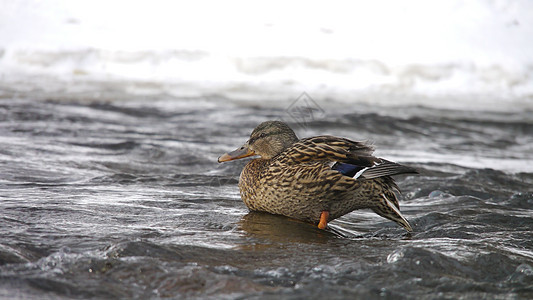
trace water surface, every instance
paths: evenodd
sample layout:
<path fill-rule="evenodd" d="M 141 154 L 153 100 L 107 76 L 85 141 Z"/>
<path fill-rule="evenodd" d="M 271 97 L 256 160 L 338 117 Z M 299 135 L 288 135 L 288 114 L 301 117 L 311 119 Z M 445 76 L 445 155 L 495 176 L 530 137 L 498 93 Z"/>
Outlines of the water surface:
<path fill-rule="evenodd" d="M 0 296 L 6 298 L 268 298 L 409 298 L 524 299 L 533 297 L 533 110 L 522 112 L 466 111 L 418 106 L 378 106 L 316 101 L 320 109 L 312 115 L 292 115 L 291 101 L 279 104 L 235 101 L 217 102 L 216 95 L 209 99 L 138 99 L 129 101 L 97 100 L 39 100 L 13 97 L 0 100 L 0 198 Z M 415 230 L 412 234 L 369 211 L 356 211 L 331 223 L 328 231 L 283 217 L 249 212 L 240 199 L 237 186 L 238 176 L 246 161 L 217 164 L 218 156 L 241 145 L 256 125 L 269 118 L 289 121 L 300 137 L 322 134 L 332 134 L 358 140 L 373 140 L 379 156 L 419 168 L 421 175 L 396 178 L 405 195 L 399 205 Z"/>

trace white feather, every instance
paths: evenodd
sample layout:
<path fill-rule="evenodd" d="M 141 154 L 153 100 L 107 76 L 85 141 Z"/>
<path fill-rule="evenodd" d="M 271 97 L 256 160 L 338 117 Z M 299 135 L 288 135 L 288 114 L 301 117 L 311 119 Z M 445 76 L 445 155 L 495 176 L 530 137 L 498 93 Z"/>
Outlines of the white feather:
<path fill-rule="evenodd" d="M 357 172 L 353 178 L 356 179 L 362 175 L 369 167 L 366 167 Z"/>

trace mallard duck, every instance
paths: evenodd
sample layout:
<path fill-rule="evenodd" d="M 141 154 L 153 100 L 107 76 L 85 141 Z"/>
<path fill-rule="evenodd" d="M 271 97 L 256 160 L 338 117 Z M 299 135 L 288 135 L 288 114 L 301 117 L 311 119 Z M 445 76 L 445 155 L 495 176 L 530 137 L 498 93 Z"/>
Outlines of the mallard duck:
<path fill-rule="evenodd" d="M 325 229 L 329 222 L 355 210 L 369 208 L 379 215 L 396 222 L 410 232 L 412 227 L 400 211 L 397 195 L 399 190 L 394 180 L 389 176 L 406 173 L 417 173 L 415 169 L 373 156 L 374 147 L 369 144 L 332 136 L 321 136 L 299 139 L 288 125 L 280 121 L 268 121 L 262 123 L 254 129 L 246 143 L 242 147 L 218 157 L 218 162 L 224 162 L 256 155 L 260 157 L 250 160 L 241 172 L 238 184 L 242 200 L 251 211 L 261 211 L 282 215 L 317 225 L 321 229 Z"/>

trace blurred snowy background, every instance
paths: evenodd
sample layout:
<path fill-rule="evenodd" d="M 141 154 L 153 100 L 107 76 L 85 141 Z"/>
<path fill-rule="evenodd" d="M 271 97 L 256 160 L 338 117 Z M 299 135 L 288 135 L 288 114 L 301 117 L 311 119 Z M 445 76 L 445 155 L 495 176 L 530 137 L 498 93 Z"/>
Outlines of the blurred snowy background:
<path fill-rule="evenodd" d="M 533 1 L 515 0 L 369 1 L 265 1 L 261 3 L 246 1 L 135 1 L 0 0 L 0 98 L 27 95 L 47 97 L 56 95 L 95 97 L 105 92 L 152 97 L 208 97 L 213 95 L 235 99 L 261 100 L 294 98 L 304 91 L 316 98 L 340 101 L 378 102 L 388 104 L 422 104 L 431 106 L 479 109 L 524 109 L 533 105 Z"/>

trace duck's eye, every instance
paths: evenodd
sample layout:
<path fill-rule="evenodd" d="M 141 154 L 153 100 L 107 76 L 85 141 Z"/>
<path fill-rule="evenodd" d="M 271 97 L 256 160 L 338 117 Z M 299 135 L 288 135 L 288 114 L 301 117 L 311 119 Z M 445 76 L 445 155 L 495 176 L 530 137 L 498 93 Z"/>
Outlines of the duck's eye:
<path fill-rule="evenodd" d="M 253 144 L 254 143 L 258 140 L 264 138 L 269 135 L 266 133 L 262 133 L 259 135 L 254 137 L 249 140 L 249 144 Z"/>

